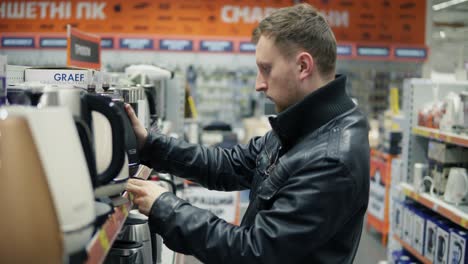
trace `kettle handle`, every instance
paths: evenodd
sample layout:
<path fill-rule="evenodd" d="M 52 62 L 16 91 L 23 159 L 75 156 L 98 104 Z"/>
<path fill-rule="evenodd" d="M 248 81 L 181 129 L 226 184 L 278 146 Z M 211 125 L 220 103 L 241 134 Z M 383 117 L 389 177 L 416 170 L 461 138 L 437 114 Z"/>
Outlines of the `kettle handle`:
<path fill-rule="evenodd" d="M 95 153 L 93 148 L 94 144 L 92 144 L 92 135 L 91 131 L 86 123 L 82 120 L 78 118 L 74 118 L 75 123 L 81 143 L 87 164 L 93 187 L 98 187 L 96 186 L 97 172 L 95 158 Z"/>
<path fill-rule="evenodd" d="M 85 99 L 87 103 L 88 110 L 98 112 L 104 115 L 109 121 L 112 133 L 112 159 L 110 164 L 106 170 L 101 173 L 96 175 L 96 179 L 97 187 L 108 183 L 119 174 L 125 161 L 126 150 L 125 149 L 125 142 L 124 127 L 122 119 L 122 113 L 118 107 L 113 103 L 111 98 L 101 96 L 86 94 Z"/>
<path fill-rule="evenodd" d="M 156 114 L 156 108 L 155 99 L 152 93 L 146 89 L 145 90 L 145 95 L 147 99 L 147 101 L 149 105 L 149 110 L 151 119 L 155 118 Z"/>

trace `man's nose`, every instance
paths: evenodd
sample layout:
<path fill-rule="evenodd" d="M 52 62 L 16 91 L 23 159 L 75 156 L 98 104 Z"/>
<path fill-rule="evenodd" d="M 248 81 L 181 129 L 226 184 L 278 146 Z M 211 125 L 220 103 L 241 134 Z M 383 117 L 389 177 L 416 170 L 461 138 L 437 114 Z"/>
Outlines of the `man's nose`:
<path fill-rule="evenodd" d="M 256 86 L 255 84 L 256 88 L 255 86 L 257 92 L 261 92 L 266 90 L 267 89 L 267 85 L 265 81 L 262 77 L 261 74 L 257 73 L 256 82 Z"/>

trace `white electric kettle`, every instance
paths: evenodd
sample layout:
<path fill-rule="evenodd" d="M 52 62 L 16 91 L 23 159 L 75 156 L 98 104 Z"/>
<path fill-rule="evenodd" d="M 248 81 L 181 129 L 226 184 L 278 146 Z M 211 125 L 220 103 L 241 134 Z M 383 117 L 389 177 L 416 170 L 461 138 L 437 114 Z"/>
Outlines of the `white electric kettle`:
<path fill-rule="evenodd" d="M 95 190 L 95 197 L 101 197 L 119 195 L 125 188 L 125 183 L 129 176 L 128 169 L 128 162 L 125 153 L 125 137 L 122 117 L 124 113 L 114 104 L 110 98 L 86 93 L 80 89 L 65 87 L 49 86 L 44 89 L 44 93 L 38 107 L 61 106 L 67 107 L 72 113 L 77 123 L 77 127 L 85 154 Z"/>
<path fill-rule="evenodd" d="M 41 109 L 25 106 L 10 106 L 0 108 L 0 119 L 5 120 L 9 118 L 21 117 L 25 119 L 31 131 L 32 137 L 40 159 L 49 187 L 64 240 L 65 253 L 69 255 L 84 249 L 92 234 L 95 217 L 93 189 L 85 157 L 71 113 L 68 109 L 60 107 L 49 107 Z M 28 160 L 24 160 L 24 166 L 28 166 Z M 30 219 L 33 225 L 34 217 Z M 30 194 L 17 194 L 21 196 Z"/>
<path fill-rule="evenodd" d="M 444 200 L 449 203 L 458 204 L 462 203 L 467 202 L 468 194 L 468 176 L 466 168 L 455 167 L 451 167 L 449 172 L 448 179 L 444 194 Z"/>

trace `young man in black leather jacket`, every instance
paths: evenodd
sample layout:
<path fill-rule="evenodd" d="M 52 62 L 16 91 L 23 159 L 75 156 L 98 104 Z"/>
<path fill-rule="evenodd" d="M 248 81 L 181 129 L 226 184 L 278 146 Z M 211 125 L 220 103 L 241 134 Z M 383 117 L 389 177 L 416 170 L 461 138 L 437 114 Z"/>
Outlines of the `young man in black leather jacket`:
<path fill-rule="evenodd" d="M 227 191 L 250 189 L 250 204 L 239 227 L 228 223 L 208 211 L 197 208 L 154 184 L 139 180 L 130 180 L 127 189 L 135 195 L 134 202 L 144 214 L 148 215 L 151 229 L 162 236 L 166 245 L 172 250 L 194 256 L 205 263 L 352 263 L 358 247 L 369 194 L 369 160 L 368 127 L 366 119 L 345 92 L 346 77 L 335 75 L 336 51 L 336 40 L 324 17 L 308 4 L 301 4 L 277 10 L 261 22 L 253 34 L 253 41 L 257 44 L 256 61 L 258 68 L 256 90 L 263 93 L 274 102 L 279 114 L 269 119 L 273 129 L 264 136 L 251 139 L 247 145 L 238 145 L 231 149 L 211 148 L 190 144 L 159 134 L 150 134 L 141 126 L 131 108 L 127 106 L 127 110 L 139 139 L 142 162 L 159 171 L 164 171 L 198 183 L 209 189 Z"/>

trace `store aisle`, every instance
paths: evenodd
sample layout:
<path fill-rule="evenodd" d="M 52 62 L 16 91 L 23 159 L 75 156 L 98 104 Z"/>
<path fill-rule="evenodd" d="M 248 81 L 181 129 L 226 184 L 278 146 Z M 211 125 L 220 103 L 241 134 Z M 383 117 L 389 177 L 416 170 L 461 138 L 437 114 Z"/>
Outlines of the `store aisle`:
<path fill-rule="evenodd" d="M 381 236 L 376 232 L 372 230 L 368 231 L 364 228 L 362 233 L 360 245 L 355 259 L 353 264 L 376 264 L 380 262 L 378 261 L 386 260 L 386 250 L 381 243 Z M 201 264 L 198 260 L 191 256 L 185 256 L 184 264 Z"/>
<path fill-rule="evenodd" d="M 355 259 L 353 264 L 377 264 L 379 261 L 386 260 L 386 250 L 381 243 L 381 235 L 372 229 L 368 231 L 366 230 L 365 226 L 364 226 L 358 251 Z"/>

